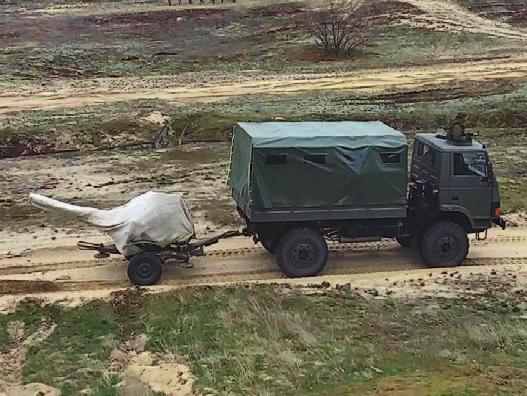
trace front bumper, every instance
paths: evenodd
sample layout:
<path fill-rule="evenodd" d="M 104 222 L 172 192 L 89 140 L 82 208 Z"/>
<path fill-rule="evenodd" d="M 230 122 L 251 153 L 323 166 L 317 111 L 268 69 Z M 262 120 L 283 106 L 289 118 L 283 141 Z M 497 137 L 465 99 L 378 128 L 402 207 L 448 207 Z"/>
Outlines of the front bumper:
<path fill-rule="evenodd" d="M 499 216 L 494 218 L 493 218 L 492 222 L 502 228 L 502 230 L 506 230 L 505 229 L 507 225 L 507 221 Z"/>

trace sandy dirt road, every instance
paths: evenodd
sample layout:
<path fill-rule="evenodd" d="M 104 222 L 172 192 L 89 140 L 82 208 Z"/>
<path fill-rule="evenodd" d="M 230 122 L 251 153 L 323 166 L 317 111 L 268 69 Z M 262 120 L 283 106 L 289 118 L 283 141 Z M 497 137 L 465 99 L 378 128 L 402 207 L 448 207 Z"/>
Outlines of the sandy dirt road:
<path fill-rule="evenodd" d="M 176 264 L 166 263 L 160 284 L 151 290 L 163 290 L 191 285 L 220 284 L 239 282 L 258 282 L 317 283 L 327 280 L 333 282 L 358 284 L 362 287 L 375 287 L 387 283 L 386 279 L 401 279 L 414 280 L 431 273 L 440 276 L 446 269 L 426 269 L 415 253 L 401 248 L 391 240 L 329 246 L 331 251 L 328 265 L 322 276 L 300 280 L 285 279 L 277 267 L 273 258 L 260 247 L 253 245 L 250 239 L 236 238 L 222 242 L 209 250 L 206 256 L 192 259 L 193 268 L 182 268 Z M 0 287 L 4 296 L 0 296 L 0 307 L 5 307 L 28 296 L 36 296 L 54 299 L 83 299 L 104 296 L 117 289 L 130 286 L 126 273 L 126 262 L 119 258 L 93 260 L 89 252 L 80 252 L 71 247 L 37 248 L 25 257 L 0 259 Z M 527 228 L 518 228 L 504 231 L 492 230 L 487 241 L 471 240 L 470 254 L 463 267 L 455 268 L 460 273 L 473 273 L 512 268 L 516 271 L 527 271 Z M 32 264 L 27 263 L 26 257 L 32 258 Z M 432 293 L 435 288 L 431 287 L 427 290 Z"/>
<path fill-rule="evenodd" d="M 404 2 L 413 6 L 423 13 L 420 15 L 405 13 L 399 13 L 399 23 L 405 25 L 421 28 L 462 33 L 467 32 L 483 34 L 510 39 L 527 40 L 527 30 L 514 27 L 506 23 L 482 17 L 468 10 L 455 2 L 447 0 L 405 0 Z"/>
<path fill-rule="evenodd" d="M 153 82 L 154 87 L 146 87 L 148 80 L 133 78 L 99 79 L 84 83 L 84 87 L 77 87 L 74 82 L 63 81 L 47 90 L 33 89 L 29 92 L 25 90 L 19 92 L 11 90 L 0 94 L 0 114 L 18 111 L 43 110 L 61 108 L 72 108 L 135 100 L 152 99 L 184 104 L 216 101 L 242 95 L 285 94 L 295 94 L 317 91 L 352 91 L 357 94 L 372 94 L 424 87 L 440 87 L 452 82 L 466 81 L 507 80 L 527 77 L 527 53 L 510 59 L 496 59 L 456 63 L 446 63 L 440 66 L 419 66 L 400 68 L 358 70 L 352 73 L 330 74 L 278 75 L 261 79 L 245 79 L 241 81 L 222 81 L 207 83 L 196 83 L 182 82 L 173 77 Z"/>

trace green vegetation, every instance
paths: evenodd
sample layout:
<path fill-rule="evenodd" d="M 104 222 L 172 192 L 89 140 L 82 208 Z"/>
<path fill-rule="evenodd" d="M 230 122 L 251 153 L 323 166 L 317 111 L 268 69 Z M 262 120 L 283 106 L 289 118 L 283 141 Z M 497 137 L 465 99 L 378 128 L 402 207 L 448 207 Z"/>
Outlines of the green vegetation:
<path fill-rule="evenodd" d="M 404 394 L 462 395 L 479 394 L 520 394 L 526 387 L 527 336 L 521 316 L 527 310 L 524 295 L 492 292 L 503 287 L 489 288 L 485 295 L 475 298 L 402 300 L 389 297 L 367 300 L 350 291 L 314 288 L 300 289 L 274 285 L 270 286 L 190 288 L 156 295 L 145 295 L 132 291 L 117 296 L 109 302 L 98 302 L 75 308 L 24 308 L 8 316 L 0 316 L 0 334 L 6 333 L 7 322 L 20 320 L 33 327 L 44 316 L 57 325 L 54 332 L 45 340 L 29 349 L 23 371 L 24 381 L 38 381 L 59 387 L 66 396 L 89 388 L 89 394 L 114 395 L 119 376 L 106 374 L 110 351 L 119 343 L 140 333 L 148 337 L 147 349 L 187 364 L 197 378 L 199 388 L 213 394 L 278 394 L 305 395 L 370 394 L 397 389 Z M 4 349 L 10 341 L 2 335 L 0 345 Z M 471 287 L 477 283 L 475 279 L 468 281 Z"/>
<path fill-rule="evenodd" d="M 356 61 L 359 66 L 368 66 L 374 59 L 378 62 L 378 66 L 386 67 L 408 65 L 429 65 L 434 63 L 478 57 L 491 59 L 507 53 L 524 51 L 521 41 L 510 40 L 478 33 L 473 33 L 460 31 L 456 32 L 440 31 L 428 29 L 415 29 L 403 27 L 383 27 L 382 33 L 372 39 L 366 46 L 364 50 L 364 56 Z"/>
<path fill-rule="evenodd" d="M 48 339 L 37 345 L 29 348 L 26 358 L 27 362 L 24 367 L 23 372 L 24 379 L 29 382 L 42 382 L 60 388 L 64 395 L 77 395 L 79 390 L 87 388 L 94 390 L 100 387 L 106 387 L 109 380 L 104 377 L 105 371 L 109 361 L 109 353 L 116 346 L 118 325 L 111 308 L 108 304 L 95 304 L 69 310 L 57 310 L 50 318 L 58 326 Z"/>
<path fill-rule="evenodd" d="M 34 332 L 43 318 L 48 315 L 37 305 L 30 302 L 20 306 L 16 312 L 4 315 L 0 315 L 0 353 L 4 352 L 9 348 L 15 346 L 16 340 L 11 339 L 8 333 L 8 324 L 14 322 L 23 322 L 28 332 Z"/>

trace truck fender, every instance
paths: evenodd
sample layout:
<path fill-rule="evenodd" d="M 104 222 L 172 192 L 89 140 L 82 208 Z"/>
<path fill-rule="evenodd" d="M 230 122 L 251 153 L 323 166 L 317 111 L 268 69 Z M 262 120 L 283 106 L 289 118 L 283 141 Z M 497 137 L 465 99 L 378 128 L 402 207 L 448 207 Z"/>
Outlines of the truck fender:
<path fill-rule="evenodd" d="M 469 211 L 465 208 L 461 206 L 455 205 L 440 205 L 440 212 L 438 215 L 440 219 L 449 219 L 463 226 L 467 232 L 467 233 L 471 232 L 475 229 L 475 225 L 473 221 Z"/>

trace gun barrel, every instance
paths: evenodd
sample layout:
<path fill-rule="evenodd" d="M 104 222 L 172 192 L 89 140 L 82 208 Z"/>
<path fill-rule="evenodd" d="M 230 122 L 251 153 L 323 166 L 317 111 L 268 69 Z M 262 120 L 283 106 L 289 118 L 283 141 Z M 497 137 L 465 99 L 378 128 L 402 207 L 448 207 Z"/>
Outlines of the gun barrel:
<path fill-rule="evenodd" d="M 93 208 L 79 206 L 70 204 L 54 199 L 35 193 L 29 193 L 29 202 L 33 205 L 42 209 L 49 210 L 54 210 L 71 214 L 77 216 L 82 217 L 90 215 L 95 209 Z"/>

